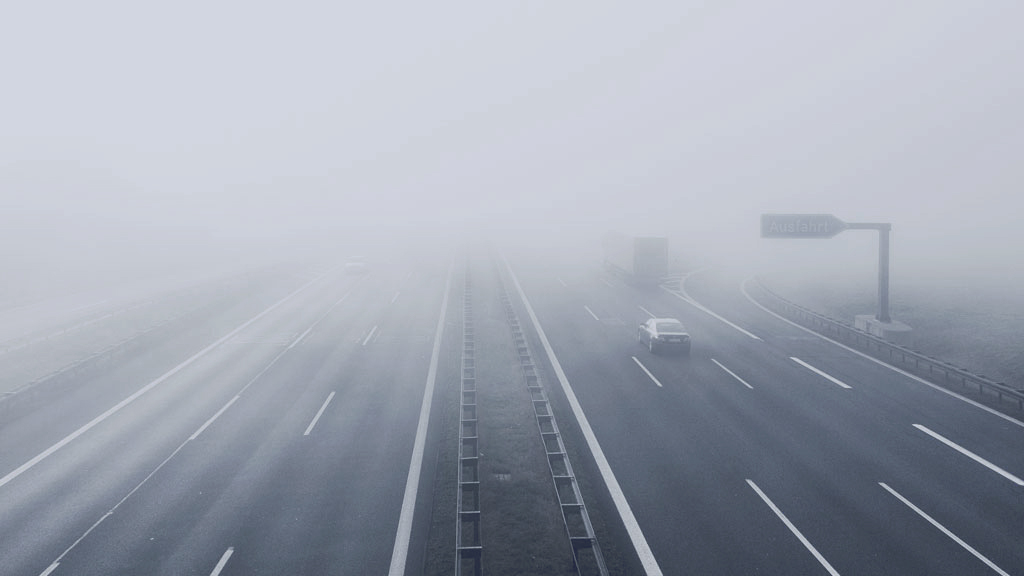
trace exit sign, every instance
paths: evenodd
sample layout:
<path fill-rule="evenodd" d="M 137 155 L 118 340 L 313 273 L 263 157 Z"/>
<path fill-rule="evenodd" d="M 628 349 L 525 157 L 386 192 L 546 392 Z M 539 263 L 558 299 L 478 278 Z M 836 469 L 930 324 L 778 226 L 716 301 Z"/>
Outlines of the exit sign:
<path fill-rule="evenodd" d="M 761 219 L 761 237 L 766 238 L 830 238 L 847 229 L 847 224 L 830 214 L 762 214 Z"/>

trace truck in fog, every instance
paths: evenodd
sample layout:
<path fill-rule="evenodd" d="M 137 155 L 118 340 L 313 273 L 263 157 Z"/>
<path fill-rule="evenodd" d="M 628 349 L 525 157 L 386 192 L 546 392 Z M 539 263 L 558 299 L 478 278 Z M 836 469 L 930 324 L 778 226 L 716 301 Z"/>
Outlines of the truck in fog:
<path fill-rule="evenodd" d="M 661 236 L 633 236 L 613 232 L 605 235 L 603 243 L 604 266 L 609 270 L 622 276 L 631 283 L 642 285 L 656 285 L 664 279 L 668 272 L 668 238 Z"/>

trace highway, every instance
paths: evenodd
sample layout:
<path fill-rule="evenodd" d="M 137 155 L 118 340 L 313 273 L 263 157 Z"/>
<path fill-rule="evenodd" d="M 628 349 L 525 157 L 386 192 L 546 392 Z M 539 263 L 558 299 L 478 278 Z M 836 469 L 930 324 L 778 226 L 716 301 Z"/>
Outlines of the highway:
<path fill-rule="evenodd" d="M 1024 423 L 1005 418 L 902 375 L 776 318 L 746 299 L 741 288 L 743 278 L 707 271 L 694 273 L 681 283 L 684 291 L 635 288 L 594 268 L 563 260 L 538 269 L 522 260 L 511 262 L 558 359 L 663 573 L 671 574 L 1024 574 L 1024 481 Z M 653 356 L 636 341 L 636 326 L 651 315 L 677 317 L 690 329 L 694 346 L 691 358 Z"/>
<path fill-rule="evenodd" d="M 431 523 L 433 494 L 446 490 L 434 465 L 449 447 L 439 421 L 458 390 L 463 259 L 460 252 L 422 250 L 413 255 L 390 254 L 374 262 L 368 275 L 347 275 L 338 264 L 269 270 L 226 288 L 191 294 L 190 314 L 174 320 L 134 348 L 55 387 L 41 388 L 17 410 L 0 416 L 0 575 L 183 574 L 421 574 L 431 530 L 454 524 Z M 592 260 L 520 252 L 473 261 L 474 274 L 500 273 L 542 368 L 553 408 L 590 508 L 608 524 L 609 549 L 629 574 L 1024 574 L 1024 423 L 925 384 L 800 329 L 759 308 L 743 294 L 743 278 L 713 269 L 695 271 L 668 288 L 640 289 L 606 273 Z M 691 356 L 651 355 L 636 339 L 636 326 L 651 315 L 680 318 L 693 336 Z M 41 364 L 59 340 L 34 342 L 23 351 Z M 59 329 L 58 311 L 49 311 L 43 331 Z M 4 362 L 0 380 L 20 369 Z M 504 332 L 479 342 L 508 340 Z"/>

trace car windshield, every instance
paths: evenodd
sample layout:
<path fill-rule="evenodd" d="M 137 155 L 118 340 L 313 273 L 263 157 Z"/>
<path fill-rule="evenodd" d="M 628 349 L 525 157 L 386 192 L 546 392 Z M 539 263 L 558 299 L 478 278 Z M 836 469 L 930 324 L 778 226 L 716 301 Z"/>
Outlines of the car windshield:
<path fill-rule="evenodd" d="M 680 333 L 685 331 L 685 330 L 681 323 L 674 321 L 664 321 L 656 323 L 656 330 L 660 333 Z"/>

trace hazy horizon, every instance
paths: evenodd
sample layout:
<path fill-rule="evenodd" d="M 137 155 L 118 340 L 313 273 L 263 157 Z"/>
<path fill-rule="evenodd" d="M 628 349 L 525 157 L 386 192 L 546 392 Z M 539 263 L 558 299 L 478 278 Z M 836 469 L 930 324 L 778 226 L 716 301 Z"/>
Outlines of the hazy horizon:
<path fill-rule="evenodd" d="M 109 1 L 12 6 L 0 26 L 5 92 L 0 97 L 0 257 L 8 264 L 143 260 L 153 253 L 174 262 L 205 255 L 325 250 L 345 237 L 450 235 L 480 229 L 571 244 L 606 229 L 668 235 L 694 261 L 810 268 L 809 273 L 874 270 L 875 239 L 869 232 L 847 232 L 832 240 L 806 243 L 760 240 L 757 217 L 764 212 L 827 212 L 846 220 L 893 222 L 894 282 L 916 277 L 971 276 L 990 282 L 1023 277 L 1020 187 L 1024 171 L 1017 153 L 1024 139 L 1024 47 L 1016 40 L 1024 6 L 1011 2 L 855 3 L 702 4 L 694 2 L 518 4 L 498 7 L 466 2 L 390 4 L 187 2 L 161 6 Z"/>

